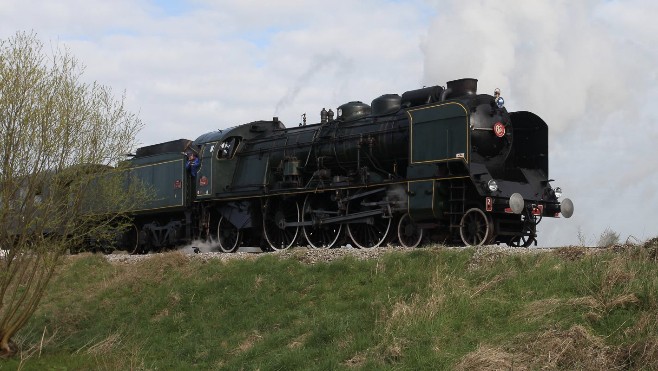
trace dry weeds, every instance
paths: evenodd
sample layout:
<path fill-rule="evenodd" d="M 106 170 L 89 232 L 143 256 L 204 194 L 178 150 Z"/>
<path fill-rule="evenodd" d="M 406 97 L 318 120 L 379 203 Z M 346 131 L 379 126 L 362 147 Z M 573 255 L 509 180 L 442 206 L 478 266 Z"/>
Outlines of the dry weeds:
<path fill-rule="evenodd" d="M 588 329 L 580 325 L 575 325 L 568 329 L 555 328 L 547 330 L 540 334 L 527 334 L 517 337 L 512 344 L 504 348 L 481 345 L 475 350 L 463 357 L 456 367 L 457 370 L 533 370 L 537 369 L 548 370 L 601 370 L 624 369 L 644 369 L 651 370 L 658 369 L 658 335 L 653 335 L 631 343 L 618 346 L 612 346 L 606 345 L 603 337 L 593 335 Z M 626 336 L 631 336 L 639 332 L 644 333 L 657 330 L 656 317 L 654 313 L 651 318 L 640 321 L 634 326 L 626 330 Z"/>
<path fill-rule="evenodd" d="M 531 322 L 542 320 L 547 316 L 551 314 L 557 310 L 560 306 L 564 304 L 564 300 L 557 298 L 548 298 L 534 301 L 527 304 L 524 309 L 518 312 L 515 316 L 516 319 Z"/>
<path fill-rule="evenodd" d="M 86 353 L 91 355 L 106 354 L 110 354 L 116 351 L 121 345 L 122 341 L 122 337 L 120 333 L 113 333 L 106 338 L 94 344 L 87 348 Z"/>
<path fill-rule="evenodd" d="M 238 354 L 243 353 L 248 351 L 258 342 L 263 339 L 263 337 L 259 332 L 254 330 L 252 333 L 247 336 L 233 352 L 233 353 Z"/>
<path fill-rule="evenodd" d="M 403 338 L 393 337 L 388 345 L 384 347 L 381 356 L 384 363 L 388 364 L 392 364 L 400 362 L 403 357 L 405 349 L 409 341 Z"/>
<path fill-rule="evenodd" d="M 360 352 L 356 354 L 351 358 L 343 362 L 343 366 L 344 365 L 350 368 L 360 368 L 366 363 L 367 359 L 367 355 L 364 352 Z"/>
<path fill-rule="evenodd" d="M 56 328 L 53 333 L 49 333 L 47 327 L 44 327 L 39 344 L 34 344 L 26 348 L 24 338 L 19 336 L 15 345 L 20 359 L 18 370 L 22 369 L 26 361 L 32 358 L 36 355 L 37 358 L 41 358 L 42 350 L 50 344 L 55 341 L 58 332 Z"/>
<path fill-rule="evenodd" d="M 623 337 L 628 340 L 618 348 L 617 353 L 618 363 L 623 364 L 629 368 L 637 368 L 658 369 L 658 313 L 653 312 L 649 313 L 645 312 L 640 317 L 634 324 L 623 331 Z"/>
<path fill-rule="evenodd" d="M 470 296 L 471 299 L 483 293 L 496 286 L 500 283 L 504 281 L 508 280 L 516 276 L 516 271 L 509 271 L 502 274 L 497 275 L 490 280 L 486 281 L 476 287 L 474 291 Z"/>
<path fill-rule="evenodd" d="M 587 255 L 593 252 L 593 249 L 579 246 L 568 246 L 566 247 L 561 247 L 553 250 L 554 254 L 563 259 L 570 261 L 575 261 L 579 260 L 583 258 Z"/>
<path fill-rule="evenodd" d="M 566 330 L 558 329 L 552 329 L 545 332 L 538 337 L 525 351 L 532 355 L 534 362 L 556 369 L 578 369 L 599 370 L 610 369 L 614 367 L 614 364 L 610 358 L 610 350 L 604 343 L 603 339 L 592 334 L 584 327 L 580 325 L 575 325 Z"/>
<path fill-rule="evenodd" d="M 474 351 L 468 354 L 456 365 L 455 370 L 460 371 L 467 371 L 471 370 L 476 371 L 521 370 L 528 370 L 527 364 L 529 363 L 524 354 L 512 354 L 500 348 L 483 346 L 481 345 Z"/>
<path fill-rule="evenodd" d="M 296 349 L 304 346 L 308 337 L 310 336 L 310 333 L 304 333 L 296 338 L 287 345 L 289 349 Z"/>
<path fill-rule="evenodd" d="M 157 313 L 152 317 L 151 321 L 156 322 L 158 322 L 162 320 L 170 315 L 169 309 L 168 308 L 164 308 L 164 309 Z"/>
<path fill-rule="evenodd" d="M 189 261 L 189 256 L 179 252 L 175 251 L 156 255 L 148 261 L 137 262 L 139 268 L 134 270 L 140 272 L 142 277 L 150 277 L 155 282 L 160 282 L 168 275 L 172 272 L 183 273 L 187 270 L 176 269 L 187 265 Z M 187 272 L 191 275 L 193 273 Z"/>
<path fill-rule="evenodd" d="M 517 344 L 511 346 L 507 349 L 481 345 L 474 351 L 464 356 L 457 366 L 458 370 L 499 370 L 503 369 L 526 370 L 540 369 L 545 370 L 609 370 L 617 367 L 614 349 L 606 346 L 602 338 L 593 335 L 585 328 L 579 325 L 575 325 L 566 330 L 558 329 L 549 329 L 538 336 L 534 334 L 527 334 L 515 340 Z"/>
<path fill-rule="evenodd" d="M 627 260 L 622 257 L 616 257 L 608 262 L 598 284 L 595 283 L 591 296 L 587 297 L 581 298 L 581 302 L 593 312 L 594 316 L 602 316 L 615 309 L 633 306 L 639 304 L 640 301 L 634 291 L 633 281 L 636 280 L 637 274 L 636 268 L 629 267 Z"/>
<path fill-rule="evenodd" d="M 259 289 L 264 281 L 264 279 L 262 275 L 258 274 L 255 279 L 254 282 L 254 287 L 255 289 Z"/>
<path fill-rule="evenodd" d="M 136 345 L 130 341 L 124 338 L 123 334 L 117 332 L 110 335 L 104 339 L 90 346 L 94 339 L 77 350 L 74 354 L 83 352 L 94 357 L 96 363 L 95 368 L 99 370 L 115 370 L 119 369 L 142 370 L 149 369 L 141 356 L 142 349 L 142 345 Z"/>
<path fill-rule="evenodd" d="M 505 257 L 512 253 L 509 248 L 500 247 L 496 246 L 483 246 L 475 249 L 474 253 L 470 258 L 468 266 L 468 270 L 472 271 L 488 267 L 501 260 Z"/>
<path fill-rule="evenodd" d="M 648 258 L 654 262 L 658 262 L 658 237 L 655 237 L 645 242 L 642 247 L 645 249 L 648 255 Z"/>

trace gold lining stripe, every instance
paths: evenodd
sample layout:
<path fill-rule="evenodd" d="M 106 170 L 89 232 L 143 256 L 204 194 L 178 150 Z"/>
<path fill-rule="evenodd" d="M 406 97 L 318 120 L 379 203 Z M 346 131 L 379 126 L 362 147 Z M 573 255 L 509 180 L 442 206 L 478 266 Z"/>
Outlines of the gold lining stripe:
<path fill-rule="evenodd" d="M 447 177 L 439 178 L 441 177 L 427 178 L 418 180 L 408 181 L 407 180 L 403 181 L 387 183 L 380 183 L 364 185 L 359 185 L 344 187 L 340 187 L 317 189 L 300 190 L 300 191 L 280 193 L 275 193 L 264 195 L 259 195 L 239 196 L 223 198 L 213 198 L 213 200 L 220 202 L 227 201 L 254 199 L 272 197 L 281 196 L 300 195 L 314 193 L 320 193 L 324 192 L 349 189 L 374 188 L 384 186 L 400 184 L 407 184 L 407 191 L 409 191 L 408 187 L 409 183 L 429 181 L 434 181 L 458 179 L 465 179 L 470 177 L 468 176 L 457 176 L 453 177 Z"/>

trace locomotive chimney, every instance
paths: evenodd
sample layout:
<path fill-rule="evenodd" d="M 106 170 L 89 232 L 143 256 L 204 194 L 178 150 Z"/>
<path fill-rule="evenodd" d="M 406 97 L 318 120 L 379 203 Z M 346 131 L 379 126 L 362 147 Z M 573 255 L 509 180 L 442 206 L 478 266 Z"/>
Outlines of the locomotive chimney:
<path fill-rule="evenodd" d="M 328 114 L 327 110 L 324 107 L 321 111 L 321 121 L 319 122 L 323 123 L 323 124 L 327 122 L 327 118 Z"/>
<path fill-rule="evenodd" d="M 332 109 L 329 109 L 328 114 L 327 112 L 328 117 L 328 121 L 333 121 L 334 119 L 334 113 Z"/>

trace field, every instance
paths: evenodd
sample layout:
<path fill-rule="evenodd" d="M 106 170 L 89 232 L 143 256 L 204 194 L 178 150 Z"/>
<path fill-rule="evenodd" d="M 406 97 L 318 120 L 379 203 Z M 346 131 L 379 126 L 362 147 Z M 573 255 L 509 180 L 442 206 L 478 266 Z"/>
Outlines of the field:
<path fill-rule="evenodd" d="M 503 369 L 658 369 L 658 238 L 641 245 L 596 249 L 568 247 L 547 251 L 525 251 L 514 254 L 500 248 L 454 249 L 439 247 L 400 251 L 392 249 L 367 259 L 347 253 L 332 259 L 313 259 L 313 252 L 302 249 L 281 254 L 249 255 L 241 259 L 203 259 L 178 253 L 167 253 L 130 263 L 111 263 L 101 255 L 82 255 L 70 258 L 57 274 L 36 315 L 18 340 L 23 350 L 21 356 L 9 361 L 0 361 L 0 369 L 52 370 L 103 369 L 243 369 L 247 370 L 420 369 L 494 370 Z"/>

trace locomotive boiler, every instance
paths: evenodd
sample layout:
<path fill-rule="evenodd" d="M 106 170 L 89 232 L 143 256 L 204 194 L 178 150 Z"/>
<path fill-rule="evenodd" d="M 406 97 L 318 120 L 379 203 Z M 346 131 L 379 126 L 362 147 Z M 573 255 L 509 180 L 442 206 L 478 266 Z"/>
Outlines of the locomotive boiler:
<path fill-rule="evenodd" d="M 201 238 L 215 241 L 223 252 L 233 252 L 243 245 L 259 246 L 265 250 L 281 250 L 300 244 L 318 248 L 330 248 L 348 244 L 360 248 L 373 248 L 389 242 L 411 247 L 427 241 L 467 245 L 503 243 L 513 246 L 528 246 L 537 240 L 536 227 L 543 217 L 571 216 L 574 206 L 568 198 L 560 201 L 561 189 L 551 187 L 548 170 L 548 127 L 540 117 L 530 112 L 508 112 L 498 90 L 492 95 L 477 93 L 477 79 L 461 79 L 448 82 L 446 87 L 436 86 L 378 97 L 369 105 L 359 102 L 349 102 L 337 108 L 336 113 L 323 109 L 318 123 L 287 128 L 275 117 L 205 134 L 192 141 L 180 140 L 142 148 L 132 160 L 135 175 L 156 189 L 159 197 L 135 212 L 135 226 L 124 238 L 131 250 L 142 251 Z M 202 165 L 194 179 L 185 173 L 181 150 L 199 153 Z"/>

